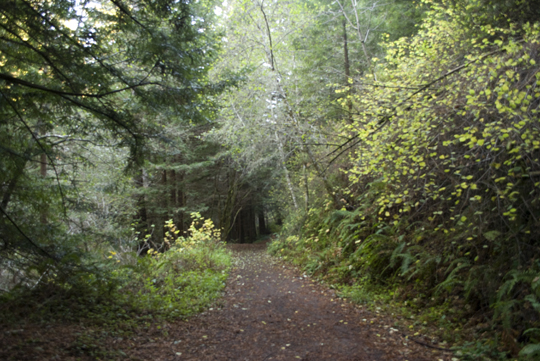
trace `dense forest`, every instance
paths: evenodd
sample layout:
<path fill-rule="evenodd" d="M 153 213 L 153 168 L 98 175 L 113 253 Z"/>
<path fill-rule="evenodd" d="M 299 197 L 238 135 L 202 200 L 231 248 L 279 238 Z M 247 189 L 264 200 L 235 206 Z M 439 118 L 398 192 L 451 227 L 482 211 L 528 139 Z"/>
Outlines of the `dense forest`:
<path fill-rule="evenodd" d="M 0 323 L 85 317 L 112 327 L 134 327 L 135 317 L 182 318 L 204 310 L 221 294 L 232 262 L 225 243 L 249 243 L 272 236 L 269 252 L 338 290 L 341 297 L 411 317 L 413 332 L 435 326 L 463 359 L 536 359 L 540 351 L 540 0 L 350 0 L 228 0 L 223 2 L 179 0 L 2 0 L 0 10 Z"/>

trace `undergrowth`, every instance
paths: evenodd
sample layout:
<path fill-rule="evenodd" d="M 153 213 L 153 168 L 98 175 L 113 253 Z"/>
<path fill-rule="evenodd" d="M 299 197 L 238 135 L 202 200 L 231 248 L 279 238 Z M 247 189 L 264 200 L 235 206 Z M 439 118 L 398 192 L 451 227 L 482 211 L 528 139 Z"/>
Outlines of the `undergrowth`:
<path fill-rule="evenodd" d="M 533 262 L 527 267 L 508 268 L 503 275 L 497 264 L 512 261 L 512 255 L 506 253 L 497 258 L 477 260 L 454 243 L 438 239 L 428 224 L 414 223 L 403 220 L 397 223 L 387 224 L 370 211 L 370 198 L 377 192 L 366 192 L 360 197 L 365 201 L 355 210 L 334 210 L 330 201 L 319 208 L 312 208 L 305 219 L 296 218 L 295 222 L 304 221 L 303 226 L 286 224 L 280 236 L 269 245 L 269 252 L 299 266 L 307 273 L 338 289 L 342 297 L 376 310 L 403 316 L 406 321 L 402 325 L 410 335 L 428 334 L 435 335 L 445 345 L 451 346 L 461 360 L 502 360 L 511 357 L 532 360 L 536 355 L 539 343 L 538 302 L 540 295 L 540 264 Z M 303 230 L 293 235 L 290 228 Z"/>
<path fill-rule="evenodd" d="M 472 0 L 438 1 L 424 0 L 430 8 L 416 35 L 385 44 L 386 57 L 375 61 L 374 69 L 355 80 L 353 96 L 342 98 L 342 108 L 356 109 L 349 122 L 338 126 L 339 134 L 350 138 L 332 153 L 349 155 L 347 159 L 333 165 L 346 184 L 310 185 L 312 201 L 305 218 L 292 217 L 284 226 L 280 238 L 270 246 L 270 250 L 342 290 L 344 295 L 362 303 L 370 304 L 378 299 L 414 318 L 411 325 L 415 331 L 425 323 L 436 323 L 447 341 L 461 345 L 462 359 L 538 358 L 540 353 L 540 245 L 538 237 L 540 225 L 540 129 L 538 125 L 540 110 L 540 23 L 533 17 L 530 22 L 523 21 L 530 9 L 539 7 L 537 1 L 510 1 L 506 4 L 516 12 L 503 13 L 486 11 L 486 6 L 497 2 Z M 351 93 L 348 85 L 339 90 L 345 94 Z M 327 190 L 327 200 L 316 193 Z"/>
<path fill-rule="evenodd" d="M 87 268 L 86 272 L 78 271 L 66 279 L 53 277 L 40 283 L 34 288 L 21 285 L 8 292 L 1 295 L 1 302 L 0 324 L 17 324 L 27 322 L 41 322 L 45 323 L 53 321 L 80 322 L 100 327 L 114 334 L 129 333 L 136 328 L 142 327 L 149 322 L 160 322 L 179 317 L 185 317 L 201 311 L 221 295 L 231 262 L 229 253 L 220 240 L 220 235 L 210 220 L 205 220 L 197 213 L 193 213 L 193 221 L 187 237 L 179 236 L 179 232 L 171 221 L 166 223 L 167 230 L 164 242 L 169 250 L 160 253 L 151 248 L 146 256 L 137 256 L 135 252 L 123 252 L 116 250 L 111 250 Z M 79 351 L 97 352 L 92 346 L 82 340 Z"/>

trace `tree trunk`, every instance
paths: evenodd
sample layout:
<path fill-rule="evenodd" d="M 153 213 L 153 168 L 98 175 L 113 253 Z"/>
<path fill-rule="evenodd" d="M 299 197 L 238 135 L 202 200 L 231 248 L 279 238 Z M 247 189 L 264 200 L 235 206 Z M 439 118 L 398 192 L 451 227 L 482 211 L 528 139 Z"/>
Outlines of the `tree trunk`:
<path fill-rule="evenodd" d="M 170 219 L 172 219 L 173 223 L 178 230 L 177 219 L 177 193 L 176 174 L 175 170 L 170 170 L 167 178 L 168 182 L 169 192 L 169 205 Z"/>
<path fill-rule="evenodd" d="M 139 239 L 143 239 L 148 231 L 148 217 L 146 205 L 146 201 L 144 191 L 144 176 L 142 168 L 139 173 L 134 179 L 135 186 L 139 189 L 139 193 L 140 193 L 137 197 L 136 204 L 137 212 L 135 222 L 137 225 L 135 228 L 138 233 L 139 231 Z M 146 254 L 148 248 L 146 244 L 141 240 L 138 246 L 138 254 Z"/>
<path fill-rule="evenodd" d="M 348 91 L 347 92 L 347 102 L 348 114 L 347 118 L 349 123 L 352 123 L 352 102 L 351 97 L 352 85 L 351 87 L 352 80 L 350 76 L 350 67 L 349 56 L 348 43 L 346 25 L 346 19 L 344 18 L 342 19 L 343 33 L 344 59 L 344 67 L 346 78 L 345 80 Z"/>
<path fill-rule="evenodd" d="M 47 174 L 47 157 L 45 153 L 42 153 L 40 157 L 40 173 L 42 178 L 46 178 Z M 42 210 L 41 208 L 40 221 L 43 225 L 47 223 L 47 204 L 44 204 Z"/>
<path fill-rule="evenodd" d="M 253 243 L 256 239 L 257 237 L 256 220 L 255 211 L 253 206 L 251 206 L 247 209 L 246 226 L 246 239 L 249 243 Z"/>
<path fill-rule="evenodd" d="M 219 227 L 222 233 L 222 239 L 226 240 L 231 238 L 229 234 L 232 232 L 235 221 L 240 210 L 233 214 L 235 207 L 238 187 L 237 176 L 236 171 L 232 169 L 228 173 L 228 188 L 227 197 L 224 204 L 219 221 Z"/>
<path fill-rule="evenodd" d="M 169 228 L 165 226 L 165 222 L 169 219 L 170 213 L 170 209 L 168 205 L 170 200 L 169 197 L 167 185 L 168 185 L 167 178 L 167 172 L 165 169 L 161 171 L 161 180 L 162 194 L 160 198 L 162 199 L 162 204 L 159 210 L 158 208 L 156 231 L 155 243 L 161 250 L 165 245 L 164 239 L 165 235 Z"/>
<path fill-rule="evenodd" d="M 262 208 L 258 213 L 259 232 L 259 235 L 264 235 L 268 234 L 268 232 L 266 224 L 264 211 Z"/>
<path fill-rule="evenodd" d="M 285 162 L 286 161 L 285 156 L 283 149 L 283 146 L 280 139 L 279 138 L 277 131 L 275 131 L 275 137 L 278 144 L 279 151 L 282 163 L 282 165 L 285 175 L 287 183 L 288 188 L 292 198 L 294 207 L 295 207 L 295 210 L 298 210 L 298 206 L 296 198 L 290 177 Z"/>
<path fill-rule="evenodd" d="M 247 206 L 239 211 L 238 215 L 235 220 L 231 232 L 231 239 L 236 239 L 240 243 L 249 243 L 254 242 L 257 236 L 256 221 L 255 212 L 253 206 Z"/>
<path fill-rule="evenodd" d="M 44 151 L 40 156 L 40 174 L 43 179 L 45 179 L 47 175 L 47 155 Z M 44 203 L 40 213 L 40 221 L 43 225 L 47 223 L 48 213 L 48 204 Z M 46 134 L 46 129 L 44 124 L 43 123 L 40 127 L 42 136 Z"/>
<path fill-rule="evenodd" d="M 240 212 L 239 216 L 236 218 L 236 222 L 239 236 L 239 243 L 244 244 L 242 243 L 246 243 L 245 240 L 244 220 L 245 216 L 245 211 L 243 208 Z"/>
<path fill-rule="evenodd" d="M 177 211 L 175 221 L 176 226 L 179 231 L 179 235 L 183 235 L 187 228 L 185 224 L 185 213 L 184 209 L 186 200 L 185 201 L 184 182 L 185 171 L 180 171 L 177 173 L 175 173 L 176 200 L 175 204 Z M 177 163 L 181 164 L 181 155 L 177 155 Z"/>
<path fill-rule="evenodd" d="M 304 183 L 305 187 L 305 207 L 306 213 L 309 209 L 309 186 L 307 172 L 307 168 L 305 164 L 303 166 Z"/>
<path fill-rule="evenodd" d="M 1 203 L 1 206 L 4 211 L 8 209 L 7 208 L 18 181 L 24 172 L 24 169 L 27 163 L 27 159 L 20 158 L 18 162 L 16 162 L 17 166 L 15 173 L 12 178 L 9 182 L 3 195 Z"/>

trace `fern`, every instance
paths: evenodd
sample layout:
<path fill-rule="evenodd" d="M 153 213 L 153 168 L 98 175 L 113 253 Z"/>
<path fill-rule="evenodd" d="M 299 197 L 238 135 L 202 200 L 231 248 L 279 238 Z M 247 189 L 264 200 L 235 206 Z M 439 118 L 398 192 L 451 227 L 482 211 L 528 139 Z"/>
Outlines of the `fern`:
<path fill-rule="evenodd" d="M 390 267 L 394 267 L 396 264 L 397 259 L 402 256 L 402 252 L 406 245 L 406 242 L 401 242 L 394 250 L 392 253 L 390 260 Z"/>
<path fill-rule="evenodd" d="M 423 272 L 426 275 L 432 276 L 435 269 L 441 262 L 441 255 L 435 255 L 435 256 L 425 252 L 421 252 L 421 248 L 419 246 L 419 251 L 420 255 L 416 257 L 423 261 L 418 263 L 414 268 L 411 268 L 412 271 L 407 279 L 408 282 L 415 277 L 420 276 Z M 431 267 L 430 264 L 434 264 Z"/>
<path fill-rule="evenodd" d="M 400 255 L 402 257 L 401 274 L 402 276 L 406 274 L 409 270 L 409 268 L 410 264 L 414 261 L 415 257 L 409 253 L 405 253 Z"/>
<path fill-rule="evenodd" d="M 330 214 L 330 218 L 332 222 L 338 220 L 345 218 L 348 218 L 352 220 L 353 218 L 359 214 L 358 210 L 353 211 L 341 210 L 335 210 Z"/>
<path fill-rule="evenodd" d="M 345 229 L 352 230 L 364 227 L 367 223 L 366 221 L 360 221 L 362 222 L 348 224 L 344 226 Z"/>
<path fill-rule="evenodd" d="M 477 266 L 470 269 L 467 281 L 466 281 L 464 286 L 465 294 L 465 298 L 468 300 L 473 292 L 474 291 L 476 291 L 478 283 L 479 283 L 480 279 L 480 275 L 484 273 L 485 272 L 484 267 L 479 267 Z"/>
<path fill-rule="evenodd" d="M 435 294 L 439 294 L 444 288 L 448 293 L 455 285 L 463 283 L 458 277 L 460 276 L 458 274 L 460 270 L 470 266 L 470 261 L 466 258 L 460 258 L 453 261 L 450 266 L 449 269 L 455 264 L 456 265 L 448 275 L 446 279 L 435 288 Z"/>
<path fill-rule="evenodd" d="M 382 227 L 375 232 L 375 233 L 380 235 L 385 233 L 392 234 L 394 229 L 393 228 L 393 227 L 386 225 L 387 226 Z"/>
<path fill-rule="evenodd" d="M 537 272 L 530 270 L 523 271 L 515 269 L 507 273 L 506 278 L 510 278 L 505 282 L 504 282 L 497 293 L 497 301 L 493 307 L 495 311 L 494 314 L 494 319 L 501 318 L 504 328 L 511 328 L 512 313 L 511 312 L 513 307 L 522 307 L 524 301 L 528 301 L 532 306 L 535 311 L 540 312 L 540 302 L 534 294 L 530 294 L 521 300 L 516 300 L 512 294 L 516 285 L 521 284 L 521 285 L 525 284 L 530 285 L 534 284 L 537 276 Z"/>
<path fill-rule="evenodd" d="M 540 328 L 532 328 L 525 330 L 523 333 L 523 335 L 532 334 L 536 334 L 534 333 L 540 334 Z"/>
<path fill-rule="evenodd" d="M 503 301 L 495 303 L 494 307 L 495 311 L 493 318 L 496 319 L 500 316 L 502 320 L 503 328 L 506 329 L 510 329 L 511 327 L 512 314 L 511 311 L 514 306 L 518 304 L 518 300 L 511 300 L 507 301 Z"/>
<path fill-rule="evenodd" d="M 520 351 L 519 356 L 536 356 L 540 355 L 540 344 L 531 344 L 526 346 Z"/>
<path fill-rule="evenodd" d="M 540 303 L 536 296 L 532 294 L 528 294 L 524 299 L 529 302 L 530 302 L 533 308 L 538 312 L 540 312 Z"/>
<path fill-rule="evenodd" d="M 500 288 L 497 294 L 497 300 L 500 301 L 503 297 L 503 296 L 507 295 L 511 292 L 515 285 L 519 280 L 517 274 L 518 273 L 516 270 L 512 270 L 507 274 L 513 277 L 512 278 L 504 283 L 503 284 Z"/>
<path fill-rule="evenodd" d="M 507 273 L 507 277 L 508 276 L 512 277 L 504 283 L 497 294 L 497 300 L 499 301 L 505 296 L 510 294 L 514 287 L 517 283 L 521 282 L 529 284 L 533 284 L 536 280 L 537 272 L 532 270 L 522 271 L 514 269 Z"/>

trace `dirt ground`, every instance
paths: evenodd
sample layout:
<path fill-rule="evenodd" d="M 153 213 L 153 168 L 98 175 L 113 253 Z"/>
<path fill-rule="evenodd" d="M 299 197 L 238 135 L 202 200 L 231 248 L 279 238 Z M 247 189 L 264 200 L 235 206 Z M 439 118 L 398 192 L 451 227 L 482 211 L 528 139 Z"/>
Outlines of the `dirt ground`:
<path fill-rule="evenodd" d="M 267 254 L 264 244 L 252 245 L 233 245 L 234 266 L 222 299 L 207 311 L 189 319 L 163 324 L 153 324 L 129 338 L 101 336 L 98 345 L 91 346 L 101 350 L 115 350 L 110 353 L 95 353 L 90 357 L 87 352 L 81 352 L 81 325 L 50 325 L 46 327 L 26 325 L 24 329 L 3 330 L 0 339 L 0 360 L 99 360 L 116 359 L 143 360 L 248 360 L 252 361 L 275 360 L 387 360 L 406 361 L 421 360 L 452 361 L 452 354 L 435 348 L 439 346 L 426 339 L 418 338 L 412 341 L 394 326 L 394 320 L 336 298 L 334 291 L 313 281 L 294 268 L 281 264 Z"/>

